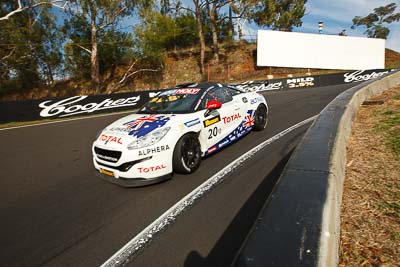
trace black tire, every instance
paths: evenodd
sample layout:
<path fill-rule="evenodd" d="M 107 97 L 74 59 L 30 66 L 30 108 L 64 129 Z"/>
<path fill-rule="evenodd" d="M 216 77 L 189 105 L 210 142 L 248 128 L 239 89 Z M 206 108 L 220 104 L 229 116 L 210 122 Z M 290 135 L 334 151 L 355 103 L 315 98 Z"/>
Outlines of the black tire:
<path fill-rule="evenodd" d="M 173 155 L 173 167 L 174 171 L 178 173 L 187 174 L 192 173 L 199 168 L 201 161 L 201 147 L 198 139 L 196 134 L 189 133 L 181 137 L 178 141 L 175 147 Z"/>
<path fill-rule="evenodd" d="M 256 111 L 254 116 L 255 120 L 254 122 L 254 126 L 253 130 L 257 131 L 261 131 L 265 129 L 267 125 L 268 121 L 268 113 L 267 109 L 265 105 L 259 105 Z"/>

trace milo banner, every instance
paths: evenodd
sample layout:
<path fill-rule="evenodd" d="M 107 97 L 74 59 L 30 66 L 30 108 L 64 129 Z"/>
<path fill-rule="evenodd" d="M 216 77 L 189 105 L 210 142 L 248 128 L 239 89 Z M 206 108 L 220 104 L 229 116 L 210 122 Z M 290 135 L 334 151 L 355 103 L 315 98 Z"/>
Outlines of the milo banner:
<path fill-rule="evenodd" d="M 151 98 L 158 94 L 161 90 L 155 91 L 145 91 L 106 95 L 86 96 L 88 95 L 48 99 L 20 101 L 0 102 L 0 124 L 9 122 L 32 121 L 44 119 L 67 118 L 75 116 L 85 116 L 93 114 L 123 111 L 137 109 Z M 313 87 L 320 87 L 332 85 L 367 81 L 371 79 L 378 78 L 392 71 L 393 70 L 361 70 L 334 74 L 270 80 L 254 81 L 232 84 L 245 91 L 261 91 L 291 89 Z"/>
<path fill-rule="evenodd" d="M 316 87 L 320 87 L 332 85 L 342 84 L 367 81 L 372 79 L 377 78 L 396 70 L 392 69 L 378 69 L 376 70 L 360 70 L 349 72 L 338 73 L 334 74 L 320 75 L 301 77 L 297 77 L 282 79 L 276 79 L 261 81 L 248 81 L 248 82 L 233 84 L 245 91 L 261 91 L 281 89 L 292 89 L 297 88 Z"/>

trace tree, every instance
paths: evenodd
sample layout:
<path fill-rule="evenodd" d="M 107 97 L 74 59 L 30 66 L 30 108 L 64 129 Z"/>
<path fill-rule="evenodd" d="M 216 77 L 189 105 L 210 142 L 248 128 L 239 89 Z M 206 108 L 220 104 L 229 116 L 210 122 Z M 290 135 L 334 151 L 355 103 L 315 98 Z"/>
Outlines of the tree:
<path fill-rule="evenodd" d="M 357 16 L 353 18 L 353 25 L 350 27 L 353 29 L 358 26 L 364 26 L 367 28 L 364 34 L 371 38 L 379 38 L 386 39 L 391 31 L 383 24 L 389 24 L 393 22 L 398 22 L 400 19 L 400 13 L 394 13 L 397 7 L 395 3 L 392 3 L 385 6 L 380 6 L 382 7 L 375 8 L 373 13 L 371 13 L 364 17 Z"/>
<path fill-rule="evenodd" d="M 301 19 L 305 13 L 305 4 L 308 0 L 261 0 L 256 4 L 254 9 L 252 10 L 253 14 L 251 18 L 258 26 L 264 26 L 271 27 L 275 30 L 287 31 L 291 31 L 295 25 L 297 27 L 302 25 Z"/>
<path fill-rule="evenodd" d="M 205 51 L 206 47 L 205 42 L 203 27 L 203 22 L 202 11 L 204 3 L 200 0 L 192 0 L 195 8 L 195 12 L 194 13 L 196 18 L 197 26 L 197 31 L 199 39 L 200 47 L 200 69 L 202 74 L 206 73 L 205 72 L 205 68 L 204 64 L 205 58 Z"/>
<path fill-rule="evenodd" d="M 23 4 L 10 0 L 4 0 L 0 7 L 0 14 L 9 14 L 8 18 L 0 22 L 1 27 L 0 36 L 0 86 L 4 88 L 8 87 L 11 89 L 26 89 L 42 83 L 50 84 L 54 82 L 54 77 L 62 65 L 62 56 L 60 52 L 61 48 L 62 39 L 56 27 L 56 19 L 49 5 L 42 5 L 35 8 L 28 8 L 23 10 L 24 12 L 11 13 L 14 10 L 18 10 L 18 5 Z M 22 3 L 28 6 L 33 6 L 34 0 Z"/>
<path fill-rule="evenodd" d="M 196 21 L 193 15 L 186 13 L 178 14 L 173 17 L 167 16 L 157 11 L 151 10 L 142 13 L 142 22 L 134 28 L 135 36 L 137 37 L 136 46 L 141 52 L 143 57 L 154 57 L 161 58 L 163 52 L 174 49 L 188 47 L 197 44 L 198 40 L 196 33 Z"/>
<path fill-rule="evenodd" d="M 11 10 L 6 11 L 8 12 L 1 12 L 2 14 L 0 18 L 0 22 L 2 20 L 7 20 L 18 13 L 22 12 L 29 9 L 32 9 L 45 6 L 49 7 L 50 6 L 56 7 L 62 9 L 64 9 L 68 3 L 68 1 L 66 0 L 55 0 L 49 1 L 51 0 L 35 1 L 26 1 L 22 2 L 22 0 L 17 0 L 18 7 L 15 7 Z M 6 1 L 4 4 L 7 5 Z"/>
<path fill-rule="evenodd" d="M 231 2 L 224 0 L 206 0 L 206 4 L 208 16 L 207 20 L 209 21 L 209 28 L 211 37 L 212 45 L 212 51 L 213 55 L 214 63 L 219 64 L 219 40 L 223 39 L 232 38 L 233 36 L 233 24 L 232 20 L 233 18 L 229 8 L 228 13 L 228 17 L 220 11 L 227 5 Z"/>
<path fill-rule="evenodd" d="M 99 36 L 105 33 L 106 29 L 116 27 L 123 18 L 130 15 L 135 7 L 142 5 L 147 5 L 151 0 L 134 1 L 128 0 L 114 1 L 116 0 L 71 0 L 73 6 L 69 9 L 71 16 L 82 16 L 90 26 L 90 48 L 82 46 L 77 46 L 90 54 L 91 80 L 98 94 L 101 90 L 100 85 L 100 74 L 98 52 L 99 54 L 98 43 Z"/>
<path fill-rule="evenodd" d="M 218 42 L 217 23 L 217 9 L 221 7 L 217 1 L 218 0 L 206 0 L 206 4 L 209 18 L 210 22 L 210 27 L 212 39 L 212 51 L 215 64 L 219 64 L 219 50 L 218 46 L 219 46 Z"/>

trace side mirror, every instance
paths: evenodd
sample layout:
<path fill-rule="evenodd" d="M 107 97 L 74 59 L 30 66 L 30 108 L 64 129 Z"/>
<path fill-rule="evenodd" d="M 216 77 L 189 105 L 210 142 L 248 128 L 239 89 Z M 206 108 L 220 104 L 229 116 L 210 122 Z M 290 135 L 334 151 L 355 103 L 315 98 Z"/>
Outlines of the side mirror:
<path fill-rule="evenodd" d="M 221 102 L 212 100 L 213 101 L 210 101 L 208 102 L 206 107 L 208 111 L 209 110 L 213 110 L 221 108 L 222 104 Z"/>

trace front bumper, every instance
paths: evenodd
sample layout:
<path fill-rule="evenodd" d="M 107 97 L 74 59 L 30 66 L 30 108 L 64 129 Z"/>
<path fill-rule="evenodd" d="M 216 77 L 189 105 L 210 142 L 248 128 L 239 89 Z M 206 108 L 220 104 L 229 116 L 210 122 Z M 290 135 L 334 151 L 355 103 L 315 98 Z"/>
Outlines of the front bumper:
<path fill-rule="evenodd" d="M 158 183 L 168 180 L 172 178 L 172 173 L 158 177 L 152 178 L 127 178 L 121 177 L 117 178 L 103 174 L 96 170 L 95 173 L 96 176 L 108 182 L 124 187 L 138 187 L 155 184 Z"/>

